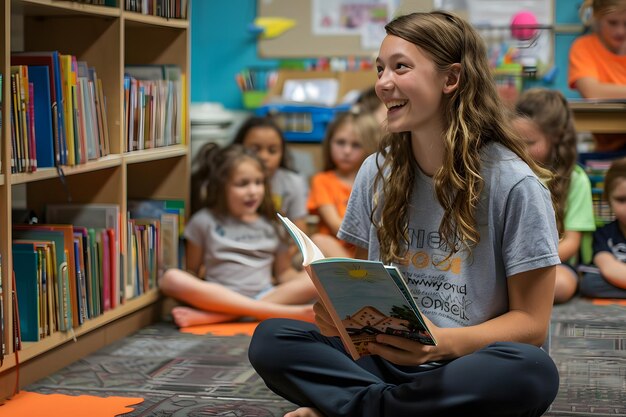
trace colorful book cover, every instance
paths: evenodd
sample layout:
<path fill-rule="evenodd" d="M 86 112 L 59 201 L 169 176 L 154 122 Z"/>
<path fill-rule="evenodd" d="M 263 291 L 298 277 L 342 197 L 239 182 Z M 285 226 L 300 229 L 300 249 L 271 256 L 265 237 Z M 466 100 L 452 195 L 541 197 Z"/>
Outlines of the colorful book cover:
<path fill-rule="evenodd" d="M 39 255 L 33 244 L 20 243 L 12 245 L 13 266 L 15 274 L 16 292 L 19 310 L 19 317 L 22 341 L 33 342 L 39 341 L 42 333 L 42 324 L 40 320 L 40 289 L 38 269 L 39 265 Z"/>
<path fill-rule="evenodd" d="M 368 343 L 374 341 L 377 334 L 388 334 L 404 337 L 428 345 L 435 345 L 436 343 L 412 297 L 399 271 L 378 261 L 344 258 L 325 258 L 313 241 L 287 218 L 278 216 L 298 246 L 303 255 L 303 265 L 317 289 L 322 303 L 331 316 L 344 345 L 355 360 L 364 355 L 370 354 L 367 348 Z"/>
<path fill-rule="evenodd" d="M 68 155 L 65 123 L 64 100 L 61 77 L 61 69 L 58 51 L 44 51 L 40 52 L 31 52 L 15 53 L 11 55 L 11 65 L 45 65 L 49 68 L 51 109 L 53 128 L 53 132 L 55 140 L 55 162 L 63 165 L 67 164 L 67 159 Z"/>
<path fill-rule="evenodd" d="M 36 145 L 36 149 L 37 167 L 42 168 L 51 167 L 55 167 L 55 151 L 51 107 L 49 67 L 45 66 L 28 66 L 29 79 L 33 84 L 34 98 L 33 96 L 34 112 L 34 125 Z"/>

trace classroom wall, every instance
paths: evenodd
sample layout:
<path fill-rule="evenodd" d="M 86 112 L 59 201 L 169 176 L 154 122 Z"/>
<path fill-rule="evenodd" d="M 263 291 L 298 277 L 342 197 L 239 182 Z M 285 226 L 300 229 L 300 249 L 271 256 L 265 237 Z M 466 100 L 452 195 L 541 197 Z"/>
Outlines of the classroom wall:
<path fill-rule="evenodd" d="M 235 74 L 248 66 L 276 66 L 276 60 L 265 60 L 257 58 L 256 36 L 248 31 L 248 27 L 256 17 L 256 0 L 232 0 L 228 1 L 195 0 L 191 1 L 191 102 L 218 102 L 230 109 L 242 109 L 241 95 L 235 81 Z"/>
<path fill-rule="evenodd" d="M 213 101 L 221 103 L 228 109 L 242 109 L 241 96 L 234 79 L 236 73 L 247 67 L 254 66 L 275 66 L 277 61 L 262 59 L 257 56 L 256 36 L 247 29 L 256 16 L 257 0 L 236 0 L 224 1 L 192 0 L 191 8 L 191 102 Z M 540 86 L 559 89 L 568 97 L 579 97 L 578 93 L 567 88 L 567 72 L 569 47 L 579 33 L 565 33 L 558 30 L 555 36 L 555 57 L 556 75 L 550 83 L 540 80 L 525 83 L 525 87 Z M 557 25 L 580 25 L 578 17 L 579 0 L 555 0 L 555 19 Z"/>

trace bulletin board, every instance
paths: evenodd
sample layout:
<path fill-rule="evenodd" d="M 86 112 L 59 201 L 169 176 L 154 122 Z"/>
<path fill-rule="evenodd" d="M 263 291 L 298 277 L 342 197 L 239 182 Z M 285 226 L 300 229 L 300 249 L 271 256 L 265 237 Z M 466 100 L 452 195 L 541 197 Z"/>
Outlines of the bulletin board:
<path fill-rule="evenodd" d="M 311 13 L 312 8 L 311 4 L 313 0 L 257 0 L 257 17 L 281 17 L 296 20 L 296 25 L 278 37 L 271 39 L 260 39 L 258 43 L 258 52 L 261 57 L 270 58 L 297 58 L 345 56 L 368 57 L 376 53 L 378 49 L 364 49 L 359 35 L 346 36 L 318 36 L 313 33 Z M 418 11 L 429 11 L 433 9 L 433 0 L 401 0 L 397 11 L 401 14 Z"/>

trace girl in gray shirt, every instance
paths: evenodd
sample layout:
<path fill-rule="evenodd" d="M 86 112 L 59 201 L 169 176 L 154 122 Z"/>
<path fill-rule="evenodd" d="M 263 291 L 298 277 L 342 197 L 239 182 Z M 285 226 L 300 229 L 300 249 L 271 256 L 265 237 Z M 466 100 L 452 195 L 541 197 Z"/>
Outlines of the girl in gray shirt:
<path fill-rule="evenodd" d="M 315 289 L 305 272 L 297 272 L 291 266 L 291 260 L 279 233 L 273 204 L 271 198 L 264 167 L 255 154 L 240 145 L 231 145 L 223 149 L 214 144 L 207 144 L 199 153 L 201 173 L 205 176 L 197 190 L 204 207 L 192 215 L 185 229 L 187 270 L 169 269 L 162 276 L 159 285 L 162 292 L 188 305 L 175 307 L 172 311 L 174 321 L 181 327 L 193 325 L 232 321 L 244 316 L 265 319 L 271 317 L 284 317 L 313 321 L 312 301 L 315 297 Z M 274 274 L 279 285 L 273 286 L 271 281 Z"/>
<path fill-rule="evenodd" d="M 300 406 L 286 417 L 331 416 L 392 417 L 427 416 L 541 416 L 556 396 L 559 384 L 556 366 L 541 346 L 547 334 L 553 299 L 558 240 L 550 194 L 537 175 L 547 180 L 550 176 L 527 156 L 524 144 L 512 128 L 506 108 L 501 104 L 488 65 L 486 49 L 479 35 L 466 21 L 451 13 L 438 11 L 400 16 L 388 23 L 377 61 L 376 92 L 387 108 L 387 134 L 378 154 L 367 159 L 358 174 L 338 237 L 358 246 L 356 256 L 394 264 L 401 269 L 438 345 L 429 346 L 398 336 L 380 334 L 367 346 L 371 354 L 355 361 L 347 354 L 323 305 L 315 304 L 316 326 L 299 321 L 280 319 L 266 320 L 256 329 L 249 351 L 250 361 L 271 390 Z"/>

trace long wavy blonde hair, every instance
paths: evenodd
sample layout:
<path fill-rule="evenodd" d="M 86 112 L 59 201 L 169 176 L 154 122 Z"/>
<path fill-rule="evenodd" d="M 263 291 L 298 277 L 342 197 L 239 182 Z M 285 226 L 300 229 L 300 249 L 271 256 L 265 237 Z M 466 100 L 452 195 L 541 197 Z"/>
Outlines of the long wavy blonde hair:
<path fill-rule="evenodd" d="M 488 65 L 485 45 L 477 32 L 465 21 L 454 14 L 442 11 L 415 13 L 398 17 L 385 26 L 387 34 L 399 37 L 414 44 L 430 57 L 439 71 L 448 71 L 454 63 L 460 63 L 459 88 L 442 99 L 441 112 L 445 128 L 441 139 L 444 146 L 443 166 L 435 172 L 433 179 L 437 199 L 444 211 L 438 231 L 451 255 L 465 249 L 471 250 L 480 240 L 475 216 L 483 186 L 480 152 L 487 143 L 494 142 L 500 143 L 510 149 L 524 161 L 542 178 L 550 178 L 549 172 L 541 168 L 528 156 L 524 144 L 510 125 L 511 114 L 500 100 Z M 375 184 L 384 196 L 383 203 L 376 195 L 371 220 L 377 228 L 382 260 L 386 262 L 403 262 L 408 248 L 408 226 L 411 192 L 414 186 L 417 167 L 411 147 L 411 134 L 407 132 L 387 134 L 383 139 L 379 150 L 384 158 L 383 164 L 379 166 Z"/>
<path fill-rule="evenodd" d="M 547 137 L 550 142 L 549 162 L 544 166 L 555 175 L 548 185 L 554 201 L 557 225 L 559 232 L 564 233 L 564 227 L 563 223 L 571 177 L 577 159 L 576 134 L 572 113 L 564 95 L 559 91 L 540 88 L 534 88 L 523 92 L 516 104 L 516 109 L 519 114 L 528 118 L 537 125 L 542 133 Z"/>

